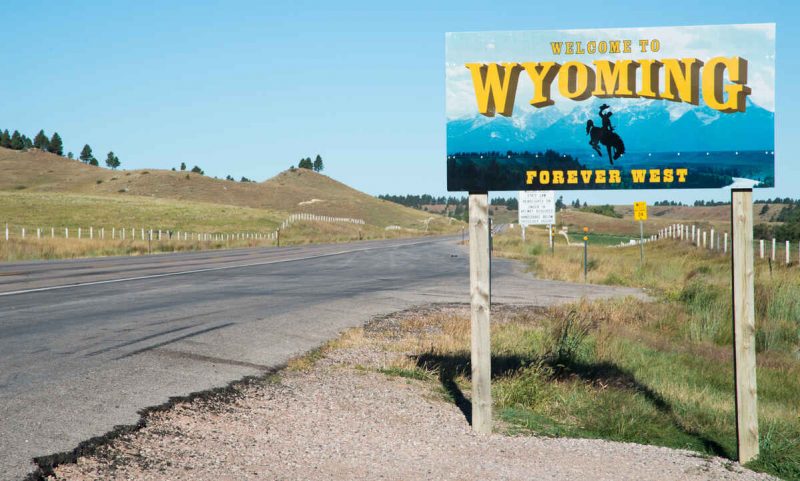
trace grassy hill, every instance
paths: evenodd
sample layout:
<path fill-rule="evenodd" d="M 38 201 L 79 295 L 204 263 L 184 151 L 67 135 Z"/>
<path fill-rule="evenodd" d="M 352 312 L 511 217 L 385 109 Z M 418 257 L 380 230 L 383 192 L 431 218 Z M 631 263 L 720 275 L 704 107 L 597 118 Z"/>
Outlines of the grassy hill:
<path fill-rule="evenodd" d="M 367 224 L 308 222 L 297 222 L 281 231 L 281 244 L 301 244 L 317 242 L 346 242 L 355 240 L 410 236 L 460 230 L 462 223 L 437 215 L 416 210 L 378 199 L 349 187 L 326 176 L 304 169 L 286 171 L 262 183 L 237 182 L 210 178 L 195 173 L 158 170 L 111 171 L 37 150 L 19 151 L 0 148 L 0 224 L 9 224 L 11 238 L 9 242 L 0 242 L 0 259 L 11 260 L 78 257 L 263 245 L 276 243 L 266 235 L 257 240 L 235 236 L 242 232 L 272 233 L 290 214 L 305 213 L 328 216 L 363 219 Z M 158 230 L 215 234 L 210 241 L 168 239 L 152 244 L 141 240 L 141 228 Z M 91 226 L 97 232 L 136 228 L 138 239 L 100 239 L 74 238 L 79 227 L 86 234 Z M 65 228 L 70 228 L 70 239 L 65 239 Z M 384 230 L 388 226 L 399 226 L 403 229 Z M 42 240 L 35 234 L 40 227 L 43 235 Z M 23 228 L 28 233 L 23 240 Z"/>
<path fill-rule="evenodd" d="M 42 205 L 37 208 L 34 194 L 53 193 L 85 196 L 85 203 L 97 202 L 101 211 L 105 203 L 97 199 L 112 198 L 115 202 L 106 203 L 113 207 L 119 199 L 137 199 L 133 204 L 142 204 L 142 197 L 205 204 L 202 211 L 212 204 L 267 210 L 263 215 L 273 218 L 299 212 L 364 219 L 366 223 L 378 227 L 393 225 L 424 230 L 426 220 L 433 218 L 436 225 L 450 222 L 437 216 L 378 199 L 351 188 L 324 175 L 303 169 L 286 171 L 262 183 L 244 183 L 216 179 L 192 173 L 157 170 L 112 171 L 36 150 L 24 152 L 0 148 L 0 191 L 29 194 L 25 201 L 33 208 L 48 211 L 53 208 L 52 198 L 42 197 Z M 155 210 L 160 219 L 170 212 Z M 125 209 L 120 215 L 129 216 Z M 75 196 L 71 201 L 81 203 Z M 58 216 L 64 216 L 61 208 Z M 235 211 L 237 215 L 246 211 Z"/>

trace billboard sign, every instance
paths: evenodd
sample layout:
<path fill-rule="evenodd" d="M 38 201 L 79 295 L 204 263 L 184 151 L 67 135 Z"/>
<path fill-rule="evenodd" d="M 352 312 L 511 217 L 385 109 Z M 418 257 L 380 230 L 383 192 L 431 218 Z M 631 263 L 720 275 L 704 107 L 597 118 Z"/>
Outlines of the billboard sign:
<path fill-rule="evenodd" d="M 536 225 L 548 225 L 555 224 L 555 196 L 553 191 L 520 191 L 518 201 L 518 221 L 521 226 Z"/>
<path fill-rule="evenodd" d="M 775 24 L 769 24 L 578 30 L 447 33 L 446 41 L 447 190 L 454 191 L 648 189 L 746 187 L 774 187 Z"/>

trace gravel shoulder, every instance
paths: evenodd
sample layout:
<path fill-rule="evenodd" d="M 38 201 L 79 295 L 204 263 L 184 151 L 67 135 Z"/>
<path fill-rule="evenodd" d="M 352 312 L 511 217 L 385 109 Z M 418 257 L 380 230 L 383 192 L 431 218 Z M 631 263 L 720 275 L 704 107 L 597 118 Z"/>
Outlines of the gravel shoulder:
<path fill-rule="evenodd" d="M 237 385 L 223 394 L 177 403 L 167 409 L 152 411 L 144 417 L 141 429 L 119 436 L 78 458 L 76 463 L 61 465 L 46 479 L 61 480 L 117 479 L 122 480 L 330 480 L 401 480 L 424 479 L 459 480 L 583 480 L 766 480 L 775 478 L 746 469 L 731 461 L 668 448 L 595 440 L 473 434 L 462 412 L 429 381 L 387 375 L 379 371 L 405 353 L 381 349 L 379 342 L 360 342 L 376 330 L 391 334 L 398 321 L 390 315 L 363 328 L 351 330 L 323 350 L 290 363 L 288 369 L 262 379 Z"/>

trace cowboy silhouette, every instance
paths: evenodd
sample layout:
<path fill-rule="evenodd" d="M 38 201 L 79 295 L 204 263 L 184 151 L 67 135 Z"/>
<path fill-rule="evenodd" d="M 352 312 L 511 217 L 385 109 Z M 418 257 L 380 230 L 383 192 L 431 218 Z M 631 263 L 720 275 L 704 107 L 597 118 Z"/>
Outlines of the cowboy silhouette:
<path fill-rule="evenodd" d="M 610 118 L 614 113 L 610 111 L 604 114 L 604 110 L 611 108 L 606 104 L 602 104 L 599 109 L 599 115 L 602 120 L 602 128 L 609 132 L 613 132 L 615 130 L 611 124 Z"/>
<path fill-rule="evenodd" d="M 610 119 L 613 113 L 605 111 L 611 107 L 606 104 L 599 106 L 599 114 L 602 120 L 602 127 L 596 127 L 591 119 L 588 120 L 586 126 L 586 134 L 590 136 L 589 144 L 600 157 L 603 157 L 603 153 L 600 149 L 600 144 L 604 144 L 611 166 L 613 162 L 625 153 L 625 146 L 620 136 L 615 132 Z"/>

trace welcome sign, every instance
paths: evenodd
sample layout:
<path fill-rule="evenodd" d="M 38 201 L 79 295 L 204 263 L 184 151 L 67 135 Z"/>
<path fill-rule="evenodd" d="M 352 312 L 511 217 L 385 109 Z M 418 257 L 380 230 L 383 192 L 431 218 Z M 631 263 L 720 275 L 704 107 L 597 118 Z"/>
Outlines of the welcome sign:
<path fill-rule="evenodd" d="M 774 86 L 775 24 L 737 25 L 584 30 L 447 33 L 446 39 L 446 92 L 448 191 L 648 189 L 743 187 L 774 187 Z"/>

